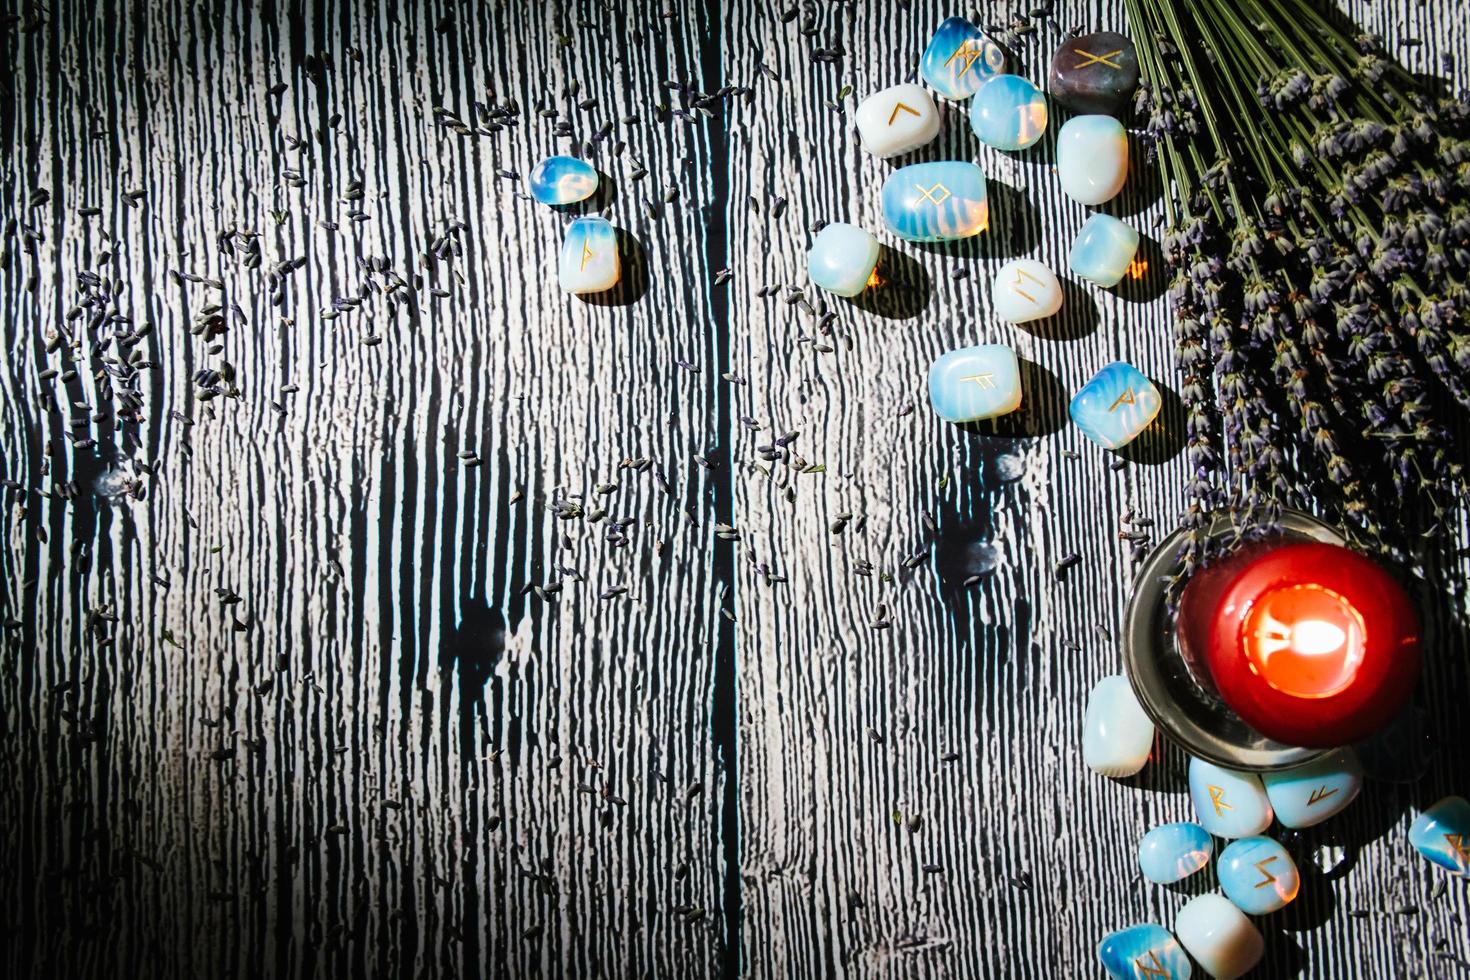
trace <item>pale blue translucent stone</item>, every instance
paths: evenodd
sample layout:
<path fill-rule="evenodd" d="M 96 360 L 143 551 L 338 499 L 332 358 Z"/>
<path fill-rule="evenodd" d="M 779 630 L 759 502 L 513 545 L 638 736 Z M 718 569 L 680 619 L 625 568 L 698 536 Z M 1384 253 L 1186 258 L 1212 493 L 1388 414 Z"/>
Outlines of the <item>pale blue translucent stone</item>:
<path fill-rule="evenodd" d="M 567 231 L 560 255 L 558 279 L 561 288 L 567 292 L 580 294 L 604 291 L 613 287 L 618 281 L 620 270 L 616 231 L 610 222 L 600 217 L 582 217 L 572 222 Z"/>
<path fill-rule="evenodd" d="M 1129 153 L 1127 135 L 1121 123 L 1112 116 L 1090 115 L 1072 118 L 1062 126 L 1057 138 L 1057 174 L 1063 190 L 1076 201 L 1088 205 L 1098 205 L 1109 201 L 1120 192 L 1127 178 Z"/>
<path fill-rule="evenodd" d="M 583 161 L 567 156 L 551 156 L 540 161 L 529 175 L 528 183 L 531 194 L 539 202 L 549 205 L 563 205 L 584 200 L 596 192 L 599 181 L 598 173 L 592 166 Z"/>
<path fill-rule="evenodd" d="M 964 99 L 973 94 L 987 79 L 1001 71 L 1005 65 L 1005 52 L 969 22 L 961 18 L 951 16 L 940 24 L 921 57 L 920 69 L 923 79 L 942 96 L 953 99 Z"/>
<path fill-rule="evenodd" d="M 1110 215 L 1094 214 L 1086 222 L 1078 235 L 1070 252 L 1069 265 L 1074 274 L 1106 288 L 1117 285 L 1128 272 L 1136 256 L 1140 241 L 1139 233 L 1129 225 Z"/>
<path fill-rule="evenodd" d="M 1139 846 L 1139 865 L 1144 876 L 1155 883 L 1164 884 L 1174 883 L 1192 875 L 1207 865 L 1213 853 L 1213 841 L 1209 833 L 1197 823 L 1181 822 L 1161 825 L 1150 830 L 1142 839 Z"/>
<path fill-rule="evenodd" d="M 1262 779 L 1277 819 L 1288 828 L 1302 828 L 1312 826 L 1325 820 L 1344 809 L 1355 799 L 1362 787 L 1362 769 L 1352 749 L 1340 749 L 1300 768 L 1264 774 Z"/>
<path fill-rule="evenodd" d="M 878 240 L 864 229 L 850 224 L 834 222 L 827 225 L 817 234 L 808 255 L 808 270 L 811 281 L 828 292 L 847 297 L 857 296 L 866 288 L 876 267 L 880 251 Z"/>
<path fill-rule="evenodd" d="M 1271 824 L 1273 812 L 1260 778 L 1254 774 L 1228 770 L 1195 757 L 1190 762 L 1188 779 L 1191 798 L 1201 825 L 1216 837 L 1239 838 L 1260 834 Z"/>
<path fill-rule="evenodd" d="M 1419 815 L 1411 826 L 1409 837 L 1411 844 L 1426 858 L 1435 864 L 1461 875 L 1470 874 L 1470 803 L 1460 796 L 1447 796 Z"/>
<path fill-rule="evenodd" d="M 1204 971 L 1217 980 L 1234 980 L 1252 969 L 1260 961 L 1266 945 L 1260 932 L 1241 910 L 1223 896 L 1215 892 L 1197 896 L 1184 905 L 1176 917 L 1174 931 L 1179 941 Z"/>
<path fill-rule="evenodd" d="M 882 191 L 882 207 L 885 224 L 896 235 L 908 241 L 925 242 L 965 239 L 980 233 L 988 228 L 989 212 L 985 175 L 974 163 L 953 161 L 915 164 L 900 168 L 887 176 Z"/>
<path fill-rule="evenodd" d="M 1048 120 L 1047 102 L 1040 90 L 1028 80 L 1019 76 L 1006 74 L 991 77 L 976 92 L 970 108 L 970 122 L 975 135 L 986 144 L 1002 150 L 1020 150 L 1032 145 L 1044 134 Z"/>
<path fill-rule="evenodd" d="M 1109 977 L 1115 980 L 1190 980 L 1192 969 L 1187 956 L 1174 936 L 1157 924 L 1140 924 L 1108 934 L 1099 944 L 1097 954 Z"/>
<path fill-rule="evenodd" d="M 1154 420 L 1162 406 L 1161 396 L 1151 381 L 1135 368 L 1125 362 L 1114 362 L 1101 369 L 1072 399 L 1069 410 L 1072 420 L 1087 437 L 1104 448 L 1114 450 L 1131 443 Z"/>
<path fill-rule="evenodd" d="M 951 351 L 940 356 L 931 366 L 928 377 L 930 399 L 935 412 L 946 421 L 960 423 L 996 417 L 1013 412 L 1020 406 L 1022 395 L 1017 357 L 1012 349 L 1003 345 L 981 345 Z"/>
<path fill-rule="evenodd" d="M 1152 750 L 1155 733 L 1154 725 L 1140 705 L 1127 679 L 1120 675 L 1113 675 L 1100 680 L 1089 694 L 1084 718 L 1083 753 L 1085 765 L 1101 775 L 1112 778 L 1121 778 L 1135 774 L 1144 766 Z"/>
<path fill-rule="evenodd" d="M 1252 915 L 1264 915 L 1282 908 L 1296 897 L 1300 884 L 1300 876 L 1295 863 L 1282 845 L 1271 838 L 1257 836 L 1234 841 L 1224 848 L 1217 863 L 1217 876 L 1223 893 L 1241 910 Z"/>

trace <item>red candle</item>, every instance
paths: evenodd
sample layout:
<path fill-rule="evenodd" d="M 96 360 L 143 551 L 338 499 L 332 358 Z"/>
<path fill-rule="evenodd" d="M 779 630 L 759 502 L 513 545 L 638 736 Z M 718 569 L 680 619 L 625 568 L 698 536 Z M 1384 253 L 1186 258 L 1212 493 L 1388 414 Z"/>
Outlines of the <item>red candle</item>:
<path fill-rule="evenodd" d="M 1352 743 L 1381 728 L 1397 713 L 1412 690 L 1419 664 L 1420 624 L 1413 603 L 1398 582 L 1377 563 L 1351 550 L 1325 543 L 1276 540 L 1254 544 L 1195 576 L 1182 594 L 1179 616 L 1180 643 L 1197 676 L 1207 675 L 1224 701 L 1250 726 L 1269 738 L 1291 745 L 1326 748 Z"/>

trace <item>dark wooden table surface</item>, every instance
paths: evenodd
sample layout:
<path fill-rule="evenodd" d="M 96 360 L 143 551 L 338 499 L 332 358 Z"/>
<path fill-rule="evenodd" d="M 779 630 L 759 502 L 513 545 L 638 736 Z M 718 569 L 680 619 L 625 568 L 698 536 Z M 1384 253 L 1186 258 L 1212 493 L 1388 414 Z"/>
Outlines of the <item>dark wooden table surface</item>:
<path fill-rule="evenodd" d="M 921 159 L 976 158 L 990 175 L 995 227 L 968 245 L 888 248 L 882 297 L 857 305 L 809 289 L 803 260 L 813 223 L 843 219 L 881 230 L 877 191 L 891 165 L 861 151 L 851 118 L 857 97 L 911 76 L 930 30 L 949 13 L 1003 21 L 1028 5 L 688 3 L 145 3 L 94 13 L 90 4 L 3 2 L 0 84 L 0 479 L 0 974 L 18 977 L 345 975 L 877 977 L 1094 976 L 1094 943 L 1113 927 L 1172 916 L 1208 876 L 1175 891 L 1136 874 L 1136 839 L 1154 823 L 1191 817 L 1181 753 L 1167 746 L 1138 778 L 1113 784 L 1082 766 L 1078 737 L 1086 690 L 1121 665 L 1116 637 L 1135 562 L 1125 512 L 1171 528 L 1183 506 L 1177 399 L 1143 445 L 1120 460 L 1087 443 L 1065 420 L 1067 395 L 1107 360 L 1128 359 L 1168 387 L 1177 376 L 1158 274 L 1122 296 L 1071 286 L 1063 316 L 1035 332 L 1003 325 L 989 312 L 988 277 L 1005 258 L 1032 254 L 1058 268 L 1086 210 L 1059 197 L 1048 143 L 1016 156 L 980 148 L 956 108 Z M 1405 838 L 1415 808 L 1470 785 L 1462 754 L 1467 687 L 1464 566 L 1432 589 L 1432 646 L 1419 701 L 1437 752 L 1402 763 L 1417 782 L 1373 781 L 1350 812 L 1292 842 L 1306 875 L 1299 901 L 1263 922 L 1271 977 L 1470 976 L 1467 888 L 1416 857 Z M 625 287 L 597 301 L 558 292 L 554 266 L 567 216 L 530 201 L 522 178 L 552 151 L 587 156 L 607 178 L 595 205 L 624 232 Z M 943 425 L 928 411 L 923 371 L 938 352 L 977 341 L 1009 342 L 1026 361 L 1026 411 L 986 433 Z M 1470 30 L 1461 0 L 1360 2 L 1346 8 L 1415 69 L 1461 83 Z M 1016 54 L 1035 78 L 1067 28 L 1126 28 L 1118 2 L 1068 2 Z M 1141 167 L 1113 210 L 1158 236 L 1160 190 Z"/>

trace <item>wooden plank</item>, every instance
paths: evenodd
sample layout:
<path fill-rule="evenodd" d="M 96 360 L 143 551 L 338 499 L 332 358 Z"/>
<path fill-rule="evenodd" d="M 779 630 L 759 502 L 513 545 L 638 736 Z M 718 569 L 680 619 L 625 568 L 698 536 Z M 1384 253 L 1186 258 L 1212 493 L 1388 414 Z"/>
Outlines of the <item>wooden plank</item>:
<path fill-rule="evenodd" d="M 115 21 L 70 4 L 9 29 L 4 216 L 20 223 L 5 240 L 2 475 L 24 488 L 5 497 L 5 610 L 25 623 L 4 640 L 1 886 L 8 975 L 383 973 L 694 975 L 715 970 L 722 928 L 721 781 L 710 708 L 721 620 L 710 508 L 714 478 L 693 460 L 719 443 L 710 297 L 692 276 L 666 274 L 721 252 L 708 233 L 712 123 L 654 107 L 689 108 L 665 78 L 701 84 L 703 25 L 645 9 L 457 5 L 221 6 L 160 3 Z M 629 288 L 603 304 L 564 296 L 553 281 L 565 216 L 530 202 L 519 179 L 542 154 L 577 147 L 612 180 L 607 214 L 630 236 Z M 71 323 L 81 375 L 70 386 L 37 377 L 63 360 L 44 349 L 90 270 L 106 281 L 103 309 L 145 324 L 142 425 L 76 424 L 104 403 L 91 376 L 114 351 L 100 341 L 128 325 Z M 239 395 L 202 402 L 191 376 L 232 363 Z M 104 501 L 95 492 L 106 467 L 141 480 L 143 499 Z M 223 306 L 219 354 L 188 328 L 207 304 Z M 557 501 L 608 517 L 558 518 Z M 268 272 L 289 261 L 278 305 Z M 43 410 L 36 389 L 55 390 L 61 409 Z M 66 433 L 92 433 L 98 447 L 74 448 Z M 55 498 L 55 485 L 76 480 L 77 500 Z M 561 583 L 548 602 L 521 590 Z M 175 271 L 222 282 L 171 284 Z"/>
<path fill-rule="evenodd" d="M 1093 777 L 1080 762 L 1079 734 L 1086 691 L 1101 677 L 1122 669 L 1116 640 L 1134 566 L 1121 515 L 1132 510 L 1162 536 L 1182 512 L 1185 466 L 1172 438 L 1120 466 L 1065 423 L 1065 398 L 1107 361 L 1125 358 L 1165 384 L 1176 384 L 1167 306 L 1155 287 L 1127 300 L 1094 290 L 1071 292 L 1061 326 L 1045 334 L 1003 326 L 990 314 L 989 277 L 1006 258 L 1030 254 L 1059 270 L 1087 211 L 1059 195 L 1049 144 L 1011 156 L 975 144 L 961 108 L 948 107 L 940 138 L 903 161 L 976 158 L 999 189 L 990 235 L 966 246 L 907 246 L 880 232 L 905 295 L 868 310 L 807 288 L 803 261 L 813 223 L 842 220 L 880 231 L 879 187 L 892 166 L 860 150 L 851 113 L 864 94 L 913 78 L 928 33 L 955 9 L 921 1 L 902 5 L 805 7 L 788 23 L 765 5 L 735 5 L 727 19 L 731 77 L 758 85 L 754 99 L 732 122 L 732 253 L 746 258 L 736 271 L 734 368 L 754 379 L 735 409 L 795 437 L 788 460 L 739 471 L 734 509 L 752 545 L 785 579 L 771 586 L 752 573 L 739 583 L 742 959 L 749 976 L 1084 976 L 1098 973 L 1093 948 L 1104 933 L 1139 920 L 1169 924 L 1189 893 L 1211 886 L 1207 875 L 1176 892 L 1147 884 L 1136 874 L 1136 839 L 1154 823 L 1190 818 L 1183 755 L 1172 748 L 1127 786 Z M 1466 896 L 1411 853 L 1404 836 L 1412 809 L 1464 785 L 1465 769 L 1451 750 L 1417 787 L 1373 784 L 1345 818 L 1292 844 L 1302 859 L 1347 857 L 1330 879 L 1309 870 L 1301 899 L 1267 921 L 1270 976 L 1446 976 L 1465 951 Z M 983 341 L 1011 343 L 1033 366 L 1024 418 L 999 430 L 967 431 L 936 421 L 925 402 L 926 366 L 943 350 Z M 1438 71 L 1439 55 L 1464 55 L 1465 39 L 1444 3 L 1353 9 L 1393 41 L 1424 38 L 1410 63 Z M 1432 723 L 1450 732 L 1466 693 L 1464 631 L 1441 619 L 1425 686 Z M 1061 27 L 1124 28 L 1120 4 L 1058 3 Z M 1161 207 L 1138 178 L 1114 209 L 1157 237 Z M 1020 53 L 1026 73 L 1040 78 L 1061 35 L 1044 30 Z M 770 283 L 804 289 L 816 312 L 809 316 L 758 291 Z M 789 198 L 785 213 L 740 210 L 745 199 Z M 818 332 L 824 309 L 837 313 L 829 336 Z"/>

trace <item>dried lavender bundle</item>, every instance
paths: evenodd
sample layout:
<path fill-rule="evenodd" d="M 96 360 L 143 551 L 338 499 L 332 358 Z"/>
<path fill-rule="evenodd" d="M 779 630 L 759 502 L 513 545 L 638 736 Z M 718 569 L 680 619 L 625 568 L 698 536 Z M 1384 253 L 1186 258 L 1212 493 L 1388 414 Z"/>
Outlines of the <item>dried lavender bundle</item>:
<path fill-rule="evenodd" d="M 1124 0 L 1138 45 L 1143 80 L 1136 105 L 1165 184 L 1169 229 L 1164 241 L 1188 429 L 1190 526 L 1202 531 L 1206 510 L 1231 507 L 1243 533 L 1271 527 L 1280 508 L 1314 501 L 1361 543 L 1390 548 L 1411 533 L 1435 535 L 1466 496 L 1466 476 L 1446 420 L 1470 406 L 1470 331 L 1462 318 L 1470 260 L 1470 104 L 1434 95 L 1384 53 L 1379 39 L 1355 33 L 1307 0 Z M 1196 534 L 1186 558 L 1189 565 L 1203 559 L 1203 534 Z"/>

